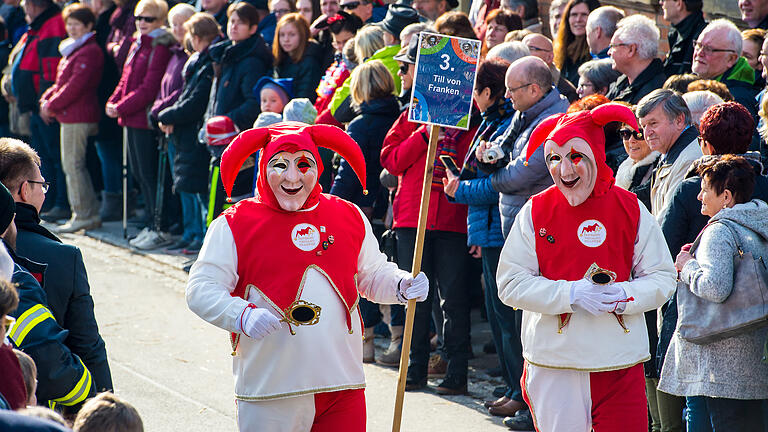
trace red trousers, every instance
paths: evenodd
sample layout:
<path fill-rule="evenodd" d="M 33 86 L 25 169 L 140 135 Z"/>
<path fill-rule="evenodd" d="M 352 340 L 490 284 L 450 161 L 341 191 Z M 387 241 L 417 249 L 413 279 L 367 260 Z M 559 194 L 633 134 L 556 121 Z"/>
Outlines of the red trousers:
<path fill-rule="evenodd" d="M 555 369 L 531 365 L 526 362 L 521 380 L 524 399 L 529 405 L 537 432 L 616 432 L 648 432 L 647 401 L 645 391 L 645 382 L 642 364 L 623 369 L 603 372 L 586 372 L 573 370 Z"/>
<path fill-rule="evenodd" d="M 364 389 L 355 389 L 334 392 L 318 393 L 314 395 L 315 405 L 315 415 L 312 427 L 311 432 L 366 432 L 366 407 Z"/>

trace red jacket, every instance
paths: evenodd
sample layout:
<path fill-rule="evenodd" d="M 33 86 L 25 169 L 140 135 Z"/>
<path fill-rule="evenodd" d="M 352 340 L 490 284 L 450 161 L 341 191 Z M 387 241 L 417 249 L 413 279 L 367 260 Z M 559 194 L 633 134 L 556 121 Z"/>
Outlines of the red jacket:
<path fill-rule="evenodd" d="M 425 138 L 428 126 L 417 123 L 409 122 L 407 118 L 408 109 L 401 114 L 384 139 L 381 155 L 381 164 L 392 174 L 398 176 L 399 184 L 393 204 L 394 219 L 393 228 L 417 228 L 428 141 Z M 434 179 L 431 191 L 426 229 L 467 233 L 467 205 L 449 202 L 441 187 L 436 185 L 438 179 Z M 457 152 L 456 161 L 463 161 L 477 127 L 467 131 L 448 129 L 449 133 L 458 133 L 456 148 Z M 438 155 L 441 144 L 438 142 Z"/>
<path fill-rule="evenodd" d="M 100 120 L 102 107 L 99 106 L 97 92 L 103 70 L 104 56 L 94 33 L 85 43 L 59 62 L 56 81 L 41 97 L 41 102 L 47 102 L 47 107 L 60 123 L 96 123 Z"/>
<path fill-rule="evenodd" d="M 150 129 L 147 116 L 148 111 L 158 94 L 161 81 L 168 63 L 172 55 L 170 46 L 176 43 L 172 34 L 164 30 L 154 38 L 144 34 L 132 45 L 119 82 L 108 102 L 115 104 L 118 112 L 118 123 L 122 126 L 144 129 Z"/>

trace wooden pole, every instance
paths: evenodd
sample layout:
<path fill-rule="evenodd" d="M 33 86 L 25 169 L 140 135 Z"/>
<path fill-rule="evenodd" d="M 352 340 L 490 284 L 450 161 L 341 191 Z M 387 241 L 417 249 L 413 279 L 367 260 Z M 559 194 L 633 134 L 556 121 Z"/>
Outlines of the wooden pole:
<path fill-rule="evenodd" d="M 420 272 L 430 197 L 432 179 L 438 139 L 439 126 L 430 125 L 429 139 L 422 190 L 422 194 L 412 266 L 412 274 L 415 278 Z M 401 423 L 408 363 L 416 304 L 416 300 L 412 299 L 407 302 L 406 316 L 399 368 L 399 372 L 392 431 L 399 432 Z"/>

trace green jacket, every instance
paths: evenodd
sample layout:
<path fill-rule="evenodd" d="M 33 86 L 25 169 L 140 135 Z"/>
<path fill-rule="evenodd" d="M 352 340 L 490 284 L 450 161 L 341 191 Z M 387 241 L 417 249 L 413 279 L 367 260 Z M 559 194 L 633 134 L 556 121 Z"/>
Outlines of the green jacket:
<path fill-rule="evenodd" d="M 331 114 L 340 122 L 345 123 L 351 121 L 355 116 L 351 107 L 350 91 L 351 79 L 347 78 L 341 86 L 336 91 L 331 101 L 330 106 Z M 399 68 L 398 62 L 393 57 L 397 54 L 400 49 L 400 45 L 391 45 L 383 48 L 375 52 L 366 62 L 373 60 L 380 60 L 385 65 L 392 75 L 395 83 L 395 94 L 399 94 L 401 90 L 401 79 L 397 73 Z"/>

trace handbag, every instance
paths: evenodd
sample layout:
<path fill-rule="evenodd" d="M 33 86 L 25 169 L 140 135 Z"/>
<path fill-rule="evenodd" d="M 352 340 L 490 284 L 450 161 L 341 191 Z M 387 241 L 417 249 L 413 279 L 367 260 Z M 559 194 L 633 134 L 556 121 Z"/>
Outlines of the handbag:
<path fill-rule="evenodd" d="M 724 221 L 716 221 L 726 226 L 731 232 L 738 248 L 733 260 L 733 287 L 729 296 L 721 304 L 697 297 L 683 281 L 678 283 L 677 297 L 679 318 L 678 329 L 680 336 L 687 341 L 696 344 L 707 344 L 754 330 L 768 325 L 768 270 L 762 257 L 754 257 L 751 252 L 744 252 L 741 239 L 735 230 Z M 699 245 L 701 232 L 691 247 L 692 254 Z"/>

